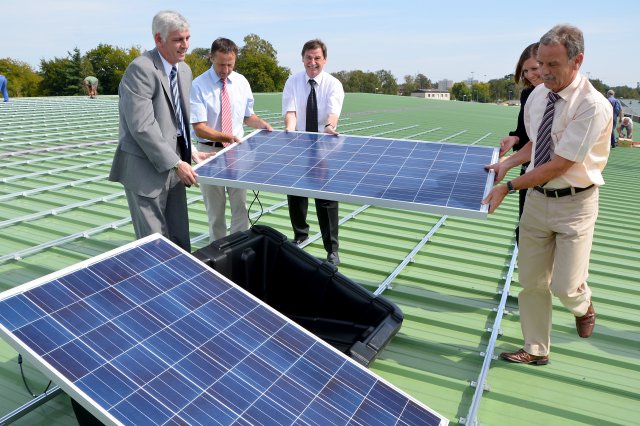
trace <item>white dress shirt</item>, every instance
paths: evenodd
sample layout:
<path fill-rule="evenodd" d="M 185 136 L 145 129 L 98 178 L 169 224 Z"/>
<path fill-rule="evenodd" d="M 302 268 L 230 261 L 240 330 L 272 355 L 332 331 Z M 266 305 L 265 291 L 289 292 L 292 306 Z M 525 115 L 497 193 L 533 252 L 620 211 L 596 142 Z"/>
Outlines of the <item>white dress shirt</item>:
<path fill-rule="evenodd" d="M 341 82 L 331 75 L 323 71 L 313 79 L 316 81 L 316 95 L 318 111 L 318 132 L 323 132 L 328 118 L 329 114 L 333 114 L 340 115 L 344 99 L 344 91 Z M 296 130 L 302 131 L 306 131 L 306 113 L 307 101 L 311 88 L 306 70 L 292 76 L 286 81 L 282 97 L 282 115 L 292 111 L 296 113 Z"/>
<path fill-rule="evenodd" d="M 191 124 L 205 122 L 208 127 L 221 131 L 221 106 L 220 97 L 222 86 L 222 82 L 212 67 L 193 80 L 190 101 L 191 109 L 190 118 Z M 234 70 L 227 78 L 227 89 L 230 100 L 232 112 L 233 135 L 239 138 L 243 138 L 244 132 L 243 124 L 245 118 L 254 114 L 253 106 L 254 100 L 250 86 L 246 78 Z"/>
<path fill-rule="evenodd" d="M 575 163 L 567 172 L 547 183 L 545 187 L 551 189 L 565 188 L 571 186 L 579 188 L 604 184 L 602 172 L 608 160 L 612 124 L 611 115 L 611 106 L 607 99 L 592 86 L 588 79 L 578 73 L 574 80 L 564 89 L 557 94 L 561 97 L 556 101 L 553 124 L 551 131 L 551 157 L 560 156 Z M 547 103 L 547 95 L 550 90 L 541 84 L 534 89 L 525 105 L 524 120 L 527 133 L 533 143 L 531 163 L 528 172 L 535 167 L 534 160 L 537 135 Z"/>

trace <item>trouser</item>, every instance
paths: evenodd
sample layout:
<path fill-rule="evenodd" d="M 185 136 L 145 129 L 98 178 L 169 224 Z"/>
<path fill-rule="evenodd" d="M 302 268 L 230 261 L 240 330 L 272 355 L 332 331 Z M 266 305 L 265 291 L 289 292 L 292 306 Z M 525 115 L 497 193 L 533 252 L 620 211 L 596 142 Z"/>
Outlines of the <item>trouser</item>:
<path fill-rule="evenodd" d="M 138 239 L 155 233 L 159 233 L 166 237 L 188 252 L 191 251 L 189 231 L 188 208 L 186 198 L 186 190 L 184 185 L 172 170 L 165 185 L 159 196 L 154 198 L 141 196 L 125 187 L 125 191 L 127 198 L 135 234 Z"/>
<path fill-rule="evenodd" d="M 324 247 L 327 253 L 338 252 L 339 245 L 338 241 L 339 203 L 336 201 L 320 199 L 315 199 L 316 212 L 321 233 Z M 309 225 L 306 220 L 308 209 L 308 198 L 298 196 L 288 195 L 289 213 L 295 239 L 303 239 L 309 236 Z"/>
<path fill-rule="evenodd" d="M 528 192 L 524 210 L 520 223 L 520 240 L 518 260 L 519 278 L 522 289 L 519 295 L 519 304 L 521 327 L 525 343 L 524 350 L 534 355 L 545 355 L 549 353 L 552 322 L 552 294 L 559 298 L 562 303 L 575 316 L 583 316 L 588 309 L 591 299 L 591 291 L 587 283 L 589 260 L 595 223 L 597 217 L 599 192 L 598 187 L 590 189 L 576 194 L 558 198 L 552 198 L 531 189 Z"/>
<path fill-rule="evenodd" d="M 226 211 L 226 202 L 228 194 L 231 212 L 231 233 L 246 231 L 249 227 L 248 210 L 246 204 L 246 190 L 237 188 L 200 184 L 205 206 L 208 216 L 210 242 L 227 236 Z M 202 152 L 218 152 L 223 148 L 198 143 L 198 150 Z"/>

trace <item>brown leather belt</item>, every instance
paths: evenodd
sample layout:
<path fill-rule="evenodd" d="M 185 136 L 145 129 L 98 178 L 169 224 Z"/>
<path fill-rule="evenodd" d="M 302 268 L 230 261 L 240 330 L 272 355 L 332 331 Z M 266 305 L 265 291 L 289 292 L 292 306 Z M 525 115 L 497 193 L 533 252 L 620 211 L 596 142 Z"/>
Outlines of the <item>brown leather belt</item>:
<path fill-rule="evenodd" d="M 562 197 L 569 195 L 573 195 L 577 193 L 585 191 L 592 188 L 595 184 L 591 184 L 590 186 L 582 188 L 571 187 L 559 189 L 547 189 L 543 187 L 539 186 L 535 186 L 533 189 L 549 197 L 557 198 Z"/>

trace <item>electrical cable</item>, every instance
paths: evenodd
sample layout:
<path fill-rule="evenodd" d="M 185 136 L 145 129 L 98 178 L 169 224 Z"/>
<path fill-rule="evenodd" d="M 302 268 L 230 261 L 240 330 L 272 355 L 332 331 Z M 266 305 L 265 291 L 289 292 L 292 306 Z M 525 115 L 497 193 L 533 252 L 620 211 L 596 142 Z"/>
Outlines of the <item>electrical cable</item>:
<path fill-rule="evenodd" d="M 251 227 L 255 225 L 260 219 L 264 213 L 264 209 L 262 204 L 259 198 L 259 191 L 252 190 L 253 194 L 254 194 L 254 198 L 251 202 L 247 210 L 247 213 Z M 250 213 L 251 209 L 254 204 L 257 199 L 257 201 L 260 207 L 260 212 L 259 216 L 254 220 L 256 221 L 252 221 Z"/>
<path fill-rule="evenodd" d="M 29 394 L 34 398 L 38 397 L 39 395 L 34 394 L 28 384 L 25 376 L 22 364 L 22 358 L 21 354 L 18 354 L 18 363 L 20 367 L 20 370 L 23 382 Z M 50 387 L 53 381 L 49 381 L 49 382 L 44 390 L 41 394 L 41 395 L 46 393 Z"/>

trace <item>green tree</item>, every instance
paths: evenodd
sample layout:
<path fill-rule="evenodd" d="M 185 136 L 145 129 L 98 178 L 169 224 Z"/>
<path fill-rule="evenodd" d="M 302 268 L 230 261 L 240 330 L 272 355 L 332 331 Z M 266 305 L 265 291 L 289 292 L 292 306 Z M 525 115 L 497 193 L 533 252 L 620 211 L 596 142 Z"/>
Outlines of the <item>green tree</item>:
<path fill-rule="evenodd" d="M 254 34 L 249 34 L 244 39 L 245 45 L 239 49 L 239 53 L 236 62 L 235 70 L 245 76 L 249 82 L 254 92 L 278 92 L 283 90 L 286 81 L 290 74 L 290 70 L 286 67 L 282 67 L 278 65 L 277 56 L 277 52 L 269 42 Z"/>
<path fill-rule="evenodd" d="M 210 56 L 210 48 L 196 48 L 191 51 L 192 52 L 187 54 L 185 58 L 185 62 L 189 65 L 192 71 L 194 78 L 200 75 L 205 72 L 211 67 Z"/>
<path fill-rule="evenodd" d="M 432 86 L 431 80 L 421 73 L 418 73 L 415 78 L 415 80 L 416 84 L 419 89 L 430 89 Z"/>
<path fill-rule="evenodd" d="M 376 72 L 376 76 L 380 84 L 377 89 L 375 93 L 380 93 L 392 95 L 397 95 L 398 91 L 398 86 L 397 82 L 395 78 L 391 72 L 387 70 L 380 70 Z"/>
<path fill-rule="evenodd" d="M 487 83 L 477 83 L 472 85 L 471 89 L 472 93 L 472 100 L 475 100 L 477 102 L 486 103 L 491 101 L 490 96 L 490 85 Z"/>
<path fill-rule="evenodd" d="M 19 97 L 38 96 L 41 94 L 40 89 L 40 84 L 42 77 L 25 62 L 17 61 L 10 58 L 2 58 L 0 61 L 0 73 L 6 77 L 8 82 L 7 87 L 10 97 Z"/>
<path fill-rule="evenodd" d="M 414 91 L 417 89 L 417 85 L 415 81 L 415 77 L 412 75 L 405 75 L 404 78 L 403 90 L 403 94 L 404 96 L 408 96 Z"/>
<path fill-rule="evenodd" d="M 129 63 L 134 59 L 141 54 L 140 48 L 135 46 L 125 49 L 101 43 L 95 48 L 86 53 L 87 60 L 91 63 L 95 77 L 99 79 L 99 92 L 105 94 L 117 94 L 119 84 Z M 82 78 L 87 77 L 84 74 Z"/>
<path fill-rule="evenodd" d="M 40 67 L 40 74 L 42 77 L 40 84 L 41 90 L 43 95 L 62 96 L 77 95 L 82 93 L 82 85 L 81 66 L 82 58 L 78 48 L 74 48 L 73 53 L 68 52 L 68 58 L 55 58 L 49 61 L 42 59 Z"/>
<path fill-rule="evenodd" d="M 461 101 L 471 101 L 471 90 L 466 83 L 462 82 L 457 82 L 459 83 L 454 83 L 451 89 L 451 95 L 452 99 L 455 99 Z"/>
<path fill-rule="evenodd" d="M 343 86 L 345 92 L 358 93 L 376 93 L 377 89 L 381 89 L 381 83 L 376 73 L 370 72 L 366 72 L 359 70 L 355 70 L 353 71 L 341 71 L 336 73 L 332 73 L 332 75 L 340 80 Z"/>

